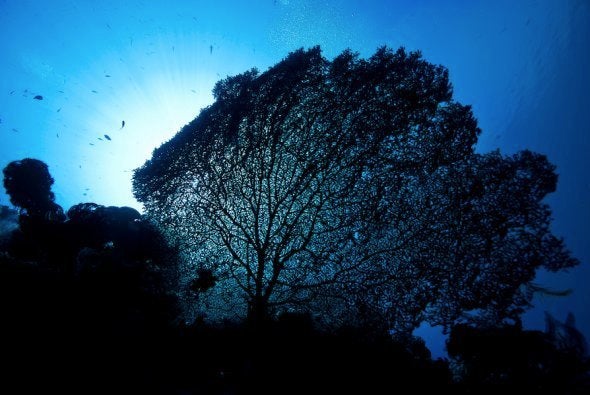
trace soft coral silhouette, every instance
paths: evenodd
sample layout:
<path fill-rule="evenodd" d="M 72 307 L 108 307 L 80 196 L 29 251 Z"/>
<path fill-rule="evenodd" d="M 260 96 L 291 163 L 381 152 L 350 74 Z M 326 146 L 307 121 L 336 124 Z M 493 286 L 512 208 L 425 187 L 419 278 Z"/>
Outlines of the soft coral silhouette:
<path fill-rule="evenodd" d="M 54 202 L 55 196 L 51 189 L 54 180 L 49 173 L 47 164 L 37 159 L 27 158 L 11 162 L 3 169 L 4 177 L 4 186 L 12 204 L 20 208 L 21 219 L 25 217 L 48 220 L 49 221 L 61 222 L 65 220 L 65 216 L 62 208 Z"/>

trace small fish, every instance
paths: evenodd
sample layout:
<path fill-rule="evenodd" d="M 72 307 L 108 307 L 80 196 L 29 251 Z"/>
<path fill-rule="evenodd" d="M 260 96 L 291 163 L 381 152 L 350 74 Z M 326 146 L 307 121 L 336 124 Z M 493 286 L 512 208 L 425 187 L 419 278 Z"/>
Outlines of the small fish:
<path fill-rule="evenodd" d="M 59 138 L 59 134 L 57 133 L 56 132 L 56 137 Z"/>
<path fill-rule="evenodd" d="M 112 75 L 106 74 L 105 77 L 110 78 L 111 76 Z"/>
<path fill-rule="evenodd" d="M 58 91 L 58 92 L 63 94 L 64 92 L 65 91 L 59 90 Z"/>
<path fill-rule="evenodd" d="M 191 88 L 191 92 L 196 93 L 197 93 L 196 90 L 192 89 Z"/>
<path fill-rule="evenodd" d="M 20 132 L 15 128 L 10 129 L 15 132 Z"/>
<path fill-rule="evenodd" d="M 102 141 L 104 140 L 100 137 L 98 137 L 98 140 Z"/>
<path fill-rule="evenodd" d="M 15 91 L 13 89 L 10 93 L 10 95 L 13 95 Z"/>
<path fill-rule="evenodd" d="M 89 145 L 94 146 L 94 143 L 89 143 Z"/>
<path fill-rule="evenodd" d="M 122 120 L 121 127 L 121 129 L 125 127 L 125 122 L 126 121 Z"/>
<path fill-rule="evenodd" d="M 43 100 L 43 96 L 41 95 L 37 95 L 32 99 L 39 100 Z"/>
<path fill-rule="evenodd" d="M 111 139 L 109 135 L 105 134 L 104 136 L 107 140 L 111 141 Z"/>
<path fill-rule="evenodd" d="M 96 90 L 92 90 L 91 92 L 97 94 L 98 92 Z"/>
<path fill-rule="evenodd" d="M 213 45 L 211 45 L 209 46 L 210 54 L 212 54 L 213 50 Z"/>
<path fill-rule="evenodd" d="M 61 110 L 61 108 L 60 108 L 55 112 L 60 112 Z"/>

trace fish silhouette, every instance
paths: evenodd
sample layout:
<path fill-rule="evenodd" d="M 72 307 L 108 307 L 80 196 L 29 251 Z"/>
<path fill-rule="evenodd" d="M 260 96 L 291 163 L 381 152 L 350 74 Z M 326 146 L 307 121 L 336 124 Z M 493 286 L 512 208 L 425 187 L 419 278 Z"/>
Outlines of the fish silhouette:
<path fill-rule="evenodd" d="M 104 136 L 107 140 L 111 141 L 111 139 L 109 135 L 105 134 Z"/>
<path fill-rule="evenodd" d="M 121 126 L 122 124 L 121 129 L 125 127 L 125 121 L 123 120 L 121 124 Z"/>
<path fill-rule="evenodd" d="M 43 100 L 43 96 L 39 95 L 35 95 L 33 99 L 39 100 Z"/>

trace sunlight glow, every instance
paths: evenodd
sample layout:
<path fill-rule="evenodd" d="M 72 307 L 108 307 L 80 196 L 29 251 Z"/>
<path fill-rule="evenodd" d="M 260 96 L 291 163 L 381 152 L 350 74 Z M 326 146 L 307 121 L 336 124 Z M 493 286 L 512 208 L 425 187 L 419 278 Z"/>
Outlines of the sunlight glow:
<path fill-rule="evenodd" d="M 183 44 L 176 41 L 167 42 L 161 37 L 158 47 L 138 54 L 131 52 L 131 58 L 123 60 L 120 56 L 111 56 L 95 63 L 93 69 L 84 71 L 79 79 L 75 77 L 69 79 L 63 91 L 74 92 L 64 102 L 64 107 L 72 102 L 78 103 L 76 111 L 69 114 L 64 113 L 63 125 L 76 131 L 70 138 L 77 149 L 73 155 L 67 185 L 60 186 L 59 169 L 55 169 L 56 189 L 58 200 L 65 208 L 80 201 L 93 201 L 107 205 L 125 205 L 142 209 L 132 196 L 131 185 L 132 171 L 149 159 L 153 150 L 169 139 L 187 123 L 196 117 L 201 110 L 212 102 L 211 89 L 218 78 L 202 59 L 206 57 L 206 48 L 194 48 L 198 42 L 188 41 Z M 151 48 L 148 44 L 136 44 L 145 48 Z"/>

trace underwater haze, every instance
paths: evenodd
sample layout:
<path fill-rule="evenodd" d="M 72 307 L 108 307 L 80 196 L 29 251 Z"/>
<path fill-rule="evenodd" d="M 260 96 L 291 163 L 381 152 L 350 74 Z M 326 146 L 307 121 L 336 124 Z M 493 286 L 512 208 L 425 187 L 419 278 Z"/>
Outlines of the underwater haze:
<path fill-rule="evenodd" d="M 217 80 L 255 68 L 264 71 L 294 50 L 319 45 L 329 60 L 348 48 L 367 58 L 382 46 L 420 50 L 427 61 L 448 67 L 456 101 L 471 105 L 482 130 L 478 145 L 479 153 L 499 149 L 506 155 L 525 148 L 547 155 L 559 174 L 558 190 L 546 199 L 553 211 L 552 233 L 563 237 L 569 249 L 582 263 L 568 273 L 538 275 L 536 283 L 557 291 L 572 289 L 570 296 L 536 296 L 534 308 L 523 317 L 527 328 L 544 329 L 544 310 L 562 321 L 570 311 L 575 315 L 577 328 L 590 339 L 590 288 L 586 283 L 590 279 L 588 229 L 590 222 L 589 127 L 590 91 L 590 2 L 585 0 L 411 1 L 262 0 L 244 1 L 68 1 L 0 0 L 0 168 L 12 161 L 28 157 L 45 161 L 55 181 L 56 202 L 66 209 L 82 201 L 143 209 L 133 196 L 131 185 L 132 172 L 150 158 L 152 151 L 166 141 L 213 102 L 212 89 Z M 444 341 L 438 328 L 421 327 L 416 333 L 425 338 L 435 357 L 444 355 Z M 10 205 L 9 198 L 1 191 L 0 204 Z"/>

